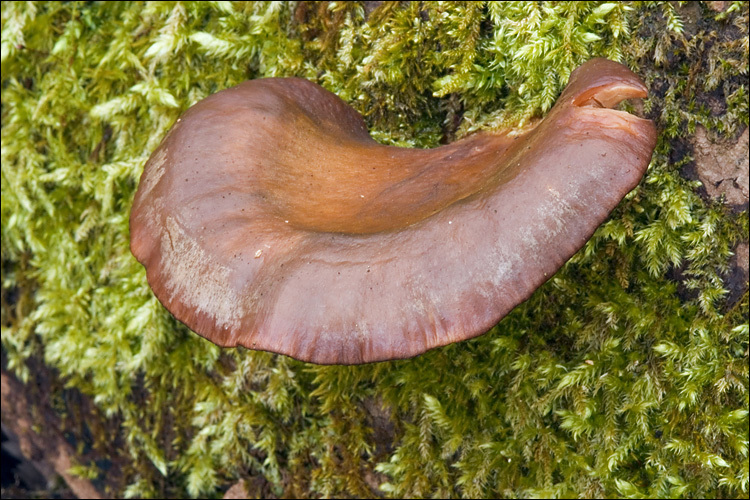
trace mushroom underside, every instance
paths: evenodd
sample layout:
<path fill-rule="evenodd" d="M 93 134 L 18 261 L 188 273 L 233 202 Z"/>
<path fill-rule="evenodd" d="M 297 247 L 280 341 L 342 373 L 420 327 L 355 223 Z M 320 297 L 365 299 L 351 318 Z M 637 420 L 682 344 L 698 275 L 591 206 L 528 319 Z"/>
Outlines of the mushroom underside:
<path fill-rule="evenodd" d="M 131 215 L 131 250 L 146 268 L 148 280 L 157 297 L 173 315 L 197 333 L 220 345 L 266 350 L 321 364 L 352 364 L 411 357 L 433 348 L 483 334 L 556 272 L 582 246 L 626 194 L 638 184 L 650 160 L 657 136 L 651 122 L 612 108 L 624 99 L 646 97 L 646 86 L 623 65 L 597 58 L 578 68 L 553 109 L 533 130 L 477 134 L 432 151 L 381 146 L 369 137 L 362 117 L 335 95 L 302 79 L 263 79 L 246 82 L 201 101 L 184 114 L 146 164 Z"/>

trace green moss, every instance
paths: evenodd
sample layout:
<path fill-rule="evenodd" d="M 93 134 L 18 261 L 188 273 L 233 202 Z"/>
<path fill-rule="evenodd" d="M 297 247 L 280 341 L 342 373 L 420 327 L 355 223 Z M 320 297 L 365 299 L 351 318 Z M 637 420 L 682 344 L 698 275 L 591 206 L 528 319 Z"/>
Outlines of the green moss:
<path fill-rule="evenodd" d="M 748 5 L 737 1 L 721 14 L 703 4 L 567 2 L 517 3 L 387 2 L 368 13 L 360 3 L 96 2 L 3 2 L 2 7 L 2 243 L 3 277 L 2 342 L 9 368 L 29 384 L 35 380 L 39 360 L 96 404 L 93 443 L 117 439 L 125 449 L 96 448 L 122 466 L 122 494 L 133 497 L 217 495 L 240 477 L 263 477 L 260 494 L 295 496 L 373 496 L 375 482 L 386 496 L 553 496 L 745 497 L 748 489 L 748 292 L 735 305 L 727 305 L 724 278 L 733 244 L 748 237 L 747 211 L 737 215 L 699 195 L 698 185 L 681 174 L 691 160 L 689 140 L 698 124 L 729 140 L 748 124 Z M 362 111 L 375 138 L 386 143 L 428 148 L 474 131 L 520 124 L 549 110 L 575 66 L 596 55 L 624 61 L 644 77 L 652 92 L 642 111 L 656 122 L 661 134 L 649 173 L 587 244 L 554 278 L 483 337 L 435 350 L 411 360 L 354 367 L 320 367 L 261 352 L 218 348 L 178 324 L 155 299 L 128 248 L 128 214 L 144 162 L 182 111 L 207 95 L 252 77 L 298 75 L 322 84 Z M 92 477 L 97 469 L 82 462 L 79 473 Z M 101 435 L 116 422 L 117 437 Z"/>

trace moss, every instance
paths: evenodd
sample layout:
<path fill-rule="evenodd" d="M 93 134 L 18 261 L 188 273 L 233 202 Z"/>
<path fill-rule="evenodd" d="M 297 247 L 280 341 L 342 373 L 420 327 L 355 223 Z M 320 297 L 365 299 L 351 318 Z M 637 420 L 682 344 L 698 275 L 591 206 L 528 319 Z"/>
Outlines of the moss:
<path fill-rule="evenodd" d="M 555 496 L 746 497 L 748 483 L 748 292 L 727 304 L 724 279 L 733 245 L 748 238 L 747 212 L 733 213 L 716 200 L 701 198 L 698 184 L 682 175 L 691 162 L 691 136 L 699 125 L 730 141 L 748 124 L 748 5 L 739 1 L 716 13 L 705 4 L 566 2 L 526 3 L 384 2 L 373 9 L 360 3 L 96 2 L 3 2 L 2 7 L 2 342 L 8 368 L 31 385 L 45 368 L 94 403 L 91 443 L 121 442 L 125 448 L 93 447 L 122 469 L 116 494 L 141 497 L 218 495 L 239 478 L 263 478 L 257 493 L 267 496 Z M 201 98 L 251 77 L 298 75 L 322 84 L 362 111 L 375 138 L 385 143 L 429 148 L 476 130 L 518 125 L 543 114 L 552 105 L 575 66 L 596 55 L 625 61 L 646 79 L 652 93 L 641 111 L 656 121 L 661 136 L 648 174 L 588 243 L 558 274 L 486 335 L 409 360 L 356 367 L 320 367 L 261 352 L 217 348 L 175 322 L 150 293 L 143 270 L 128 251 L 128 214 L 143 164 L 180 113 Z M 97 474 L 86 462 L 80 473 Z"/>

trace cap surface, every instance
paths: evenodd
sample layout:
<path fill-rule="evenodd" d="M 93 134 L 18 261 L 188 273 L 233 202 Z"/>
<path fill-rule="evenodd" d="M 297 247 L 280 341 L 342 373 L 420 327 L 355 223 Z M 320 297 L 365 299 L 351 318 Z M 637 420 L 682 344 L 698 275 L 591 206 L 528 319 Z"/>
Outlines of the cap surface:
<path fill-rule="evenodd" d="M 483 334 L 556 272 L 585 243 L 627 192 L 636 187 L 649 163 L 657 137 L 652 122 L 610 108 L 626 98 L 647 96 L 644 84 L 623 65 L 598 58 L 578 67 L 554 108 L 534 129 L 523 134 L 481 133 L 430 151 L 382 146 L 371 139 L 361 116 L 338 97 L 313 83 L 295 78 L 253 80 L 220 92 L 194 105 L 179 119 L 146 164 L 131 214 L 131 251 L 146 268 L 148 281 L 157 297 L 173 315 L 197 333 L 220 345 L 266 350 L 321 364 L 352 364 L 411 357 L 433 348 Z"/>

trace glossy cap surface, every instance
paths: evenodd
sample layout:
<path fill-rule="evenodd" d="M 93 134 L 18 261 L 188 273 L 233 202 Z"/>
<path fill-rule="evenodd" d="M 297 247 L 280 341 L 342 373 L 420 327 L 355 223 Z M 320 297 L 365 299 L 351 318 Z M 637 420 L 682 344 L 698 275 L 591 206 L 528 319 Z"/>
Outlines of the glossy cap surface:
<path fill-rule="evenodd" d="M 335 95 L 310 82 L 296 78 L 252 80 L 220 92 L 194 105 L 180 118 L 146 164 L 131 214 L 131 251 L 146 268 L 149 284 L 167 309 L 195 332 L 222 346 L 242 345 L 322 364 L 352 364 L 411 357 L 433 348 L 483 334 L 556 272 L 582 246 L 626 194 L 637 185 L 648 166 L 657 136 L 652 122 L 612 108 L 624 99 L 646 97 L 646 88 L 636 75 L 620 64 L 596 58 L 578 68 L 553 109 L 533 130 L 522 133 L 480 133 L 431 151 L 381 146 L 369 137 L 362 117 Z"/>

